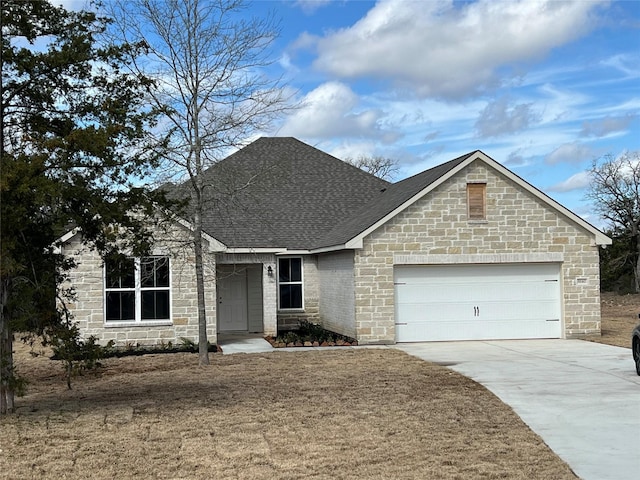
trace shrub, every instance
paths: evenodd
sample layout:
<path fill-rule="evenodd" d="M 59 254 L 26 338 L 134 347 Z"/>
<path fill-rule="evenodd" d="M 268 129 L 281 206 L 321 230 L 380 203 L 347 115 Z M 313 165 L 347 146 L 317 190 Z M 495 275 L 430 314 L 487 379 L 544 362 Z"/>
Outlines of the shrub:
<path fill-rule="evenodd" d="M 98 345 L 96 336 L 91 336 L 86 339 L 83 338 L 77 325 L 73 322 L 66 322 L 48 331 L 43 343 L 51 345 L 54 355 L 54 359 L 58 359 L 63 361 L 68 389 L 71 389 L 71 378 L 76 375 L 80 375 L 86 370 L 94 370 L 103 366 L 99 361 L 110 355 L 113 348 L 114 342 L 110 341 L 104 346 Z"/>

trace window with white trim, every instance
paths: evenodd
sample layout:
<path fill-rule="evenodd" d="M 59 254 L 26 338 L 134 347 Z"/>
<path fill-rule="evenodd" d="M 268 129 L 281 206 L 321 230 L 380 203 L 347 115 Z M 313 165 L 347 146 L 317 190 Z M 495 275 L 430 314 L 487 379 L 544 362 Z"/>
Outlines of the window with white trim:
<path fill-rule="evenodd" d="M 302 258 L 297 257 L 293 258 L 278 258 L 278 308 L 282 310 L 293 309 L 303 309 L 303 290 L 302 267 Z"/>
<path fill-rule="evenodd" d="M 129 258 L 118 261 L 106 261 L 105 266 L 105 323 L 158 322 L 167 322 L 171 321 L 170 308 L 170 263 L 168 257 L 153 256 L 155 257 Z"/>

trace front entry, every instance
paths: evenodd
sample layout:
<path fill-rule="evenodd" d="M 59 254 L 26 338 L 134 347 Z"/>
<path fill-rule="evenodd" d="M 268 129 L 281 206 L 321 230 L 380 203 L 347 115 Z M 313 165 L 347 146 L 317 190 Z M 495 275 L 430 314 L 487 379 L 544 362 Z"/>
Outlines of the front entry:
<path fill-rule="evenodd" d="M 229 274 L 225 274 L 219 275 L 217 284 L 218 302 L 217 314 L 218 322 L 218 331 L 222 332 L 229 331 L 248 331 L 247 292 L 247 269 L 242 269 Z"/>

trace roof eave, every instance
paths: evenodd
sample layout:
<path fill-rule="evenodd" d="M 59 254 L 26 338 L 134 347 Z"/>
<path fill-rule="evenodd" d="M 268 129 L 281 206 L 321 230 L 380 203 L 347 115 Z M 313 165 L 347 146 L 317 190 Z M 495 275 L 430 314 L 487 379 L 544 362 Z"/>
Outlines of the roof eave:
<path fill-rule="evenodd" d="M 350 249 L 357 248 L 362 248 L 362 246 L 358 247 L 350 247 L 345 244 L 342 244 L 338 245 L 326 246 L 315 248 L 309 251 L 309 253 L 314 254 L 328 253 Z"/>

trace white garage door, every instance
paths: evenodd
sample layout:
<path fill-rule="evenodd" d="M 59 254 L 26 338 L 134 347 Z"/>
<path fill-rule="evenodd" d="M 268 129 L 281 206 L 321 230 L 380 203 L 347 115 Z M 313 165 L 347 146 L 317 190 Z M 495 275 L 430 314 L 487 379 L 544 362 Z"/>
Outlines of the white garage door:
<path fill-rule="evenodd" d="M 544 338 L 561 338 L 561 324 L 560 269 L 558 264 L 512 264 L 504 265 L 395 266 L 395 304 L 396 338 L 397 342 Z"/>

